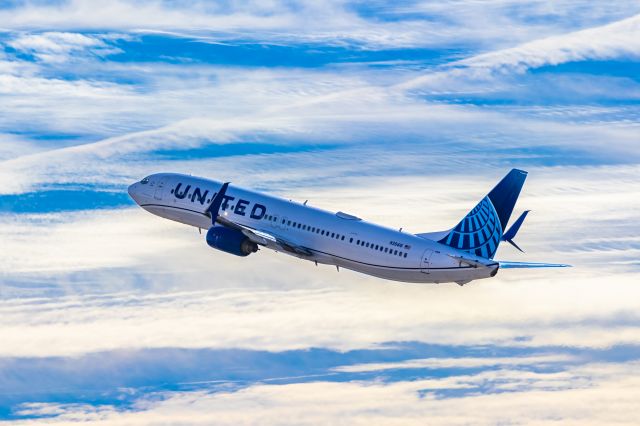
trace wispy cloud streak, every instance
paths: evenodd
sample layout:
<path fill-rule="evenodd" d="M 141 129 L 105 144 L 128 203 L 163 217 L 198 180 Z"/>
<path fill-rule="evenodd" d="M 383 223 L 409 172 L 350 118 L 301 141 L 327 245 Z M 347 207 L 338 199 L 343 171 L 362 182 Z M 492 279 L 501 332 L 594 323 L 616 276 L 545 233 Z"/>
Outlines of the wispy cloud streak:
<path fill-rule="evenodd" d="M 107 424 L 172 422 L 217 423 L 335 423 L 423 423 L 427 414 L 434 424 L 492 424 L 509 421 L 589 424 L 638 423 L 629 413 L 637 412 L 638 286 L 638 102 L 639 6 L 626 0 L 607 6 L 581 0 L 560 2 L 510 0 L 388 3 L 328 2 L 250 2 L 116 1 L 100 6 L 85 0 L 12 3 L 0 7 L 0 211 L 0 418 L 36 422 Z M 154 171 L 176 171 L 224 179 L 332 210 L 342 210 L 413 233 L 449 228 L 512 166 L 531 171 L 516 211 L 533 210 L 518 238 L 526 254 L 501 246 L 499 259 L 567 262 L 576 267 L 562 271 L 501 271 L 496 278 L 463 287 L 400 285 L 262 252 L 243 260 L 210 250 L 196 230 L 147 215 L 126 199 L 126 185 Z"/>

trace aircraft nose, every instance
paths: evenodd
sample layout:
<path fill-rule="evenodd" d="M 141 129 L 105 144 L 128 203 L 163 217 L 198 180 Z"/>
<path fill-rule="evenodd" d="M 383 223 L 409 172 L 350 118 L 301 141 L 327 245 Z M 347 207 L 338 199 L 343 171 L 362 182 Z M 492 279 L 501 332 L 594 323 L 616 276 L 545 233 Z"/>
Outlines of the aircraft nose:
<path fill-rule="evenodd" d="M 128 187 L 128 193 L 131 198 L 137 203 L 138 203 L 138 198 L 137 200 L 138 193 L 137 189 L 139 184 L 138 183 L 134 183 Z"/>

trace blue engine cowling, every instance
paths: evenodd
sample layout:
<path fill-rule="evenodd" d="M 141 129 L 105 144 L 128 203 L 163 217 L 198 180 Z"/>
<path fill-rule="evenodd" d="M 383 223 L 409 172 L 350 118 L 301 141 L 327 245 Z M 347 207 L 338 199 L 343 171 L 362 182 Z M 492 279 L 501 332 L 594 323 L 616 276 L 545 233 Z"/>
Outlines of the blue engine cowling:
<path fill-rule="evenodd" d="M 257 251 L 258 249 L 257 245 L 253 242 L 241 232 L 236 230 L 220 226 L 216 226 L 209 229 L 206 235 L 206 241 L 208 245 L 216 249 L 239 256 L 246 256 Z"/>

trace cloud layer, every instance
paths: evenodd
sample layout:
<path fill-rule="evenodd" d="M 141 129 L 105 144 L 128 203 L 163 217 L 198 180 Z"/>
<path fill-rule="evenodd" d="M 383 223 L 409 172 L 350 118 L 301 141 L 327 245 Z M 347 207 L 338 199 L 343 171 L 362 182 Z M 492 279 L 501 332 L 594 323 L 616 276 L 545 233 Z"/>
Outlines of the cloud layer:
<path fill-rule="evenodd" d="M 623 1 L 607 6 L 584 1 L 407 2 L 399 4 L 348 2 L 250 2 L 116 1 L 97 7 L 94 1 L 14 2 L 0 7 L 0 236 L 0 419 L 30 423 L 88 424 L 259 423 L 386 423 L 479 424 L 505 423 L 634 424 L 638 393 L 639 300 L 638 101 L 639 17 L 638 2 Z M 496 278 L 461 287 L 396 284 L 263 251 L 241 260 L 208 249 L 198 231 L 148 215 L 126 198 L 126 185 L 152 172 L 173 171 L 224 179 L 331 210 L 345 210 L 384 225 L 417 233 L 450 228 L 513 166 L 531 172 L 515 212 L 533 210 L 518 237 L 525 254 L 501 246 L 499 259 L 572 263 L 575 268 L 561 271 L 501 271 Z"/>

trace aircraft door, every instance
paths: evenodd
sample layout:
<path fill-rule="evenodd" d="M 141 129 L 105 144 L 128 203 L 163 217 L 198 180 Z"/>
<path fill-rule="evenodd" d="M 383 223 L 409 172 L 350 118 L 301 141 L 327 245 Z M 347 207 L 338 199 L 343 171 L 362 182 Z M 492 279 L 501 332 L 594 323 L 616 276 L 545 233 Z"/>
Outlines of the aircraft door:
<path fill-rule="evenodd" d="M 281 228 L 285 230 L 288 230 L 290 225 L 289 224 L 290 220 L 286 217 L 283 217 L 281 221 L 280 222 Z"/>
<path fill-rule="evenodd" d="M 164 186 L 164 182 L 165 181 L 161 180 L 157 182 L 156 188 L 154 194 L 154 198 L 157 200 L 162 200 L 163 190 Z"/>
<path fill-rule="evenodd" d="M 433 253 L 433 250 L 427 249 L 424 253 L 422 257 L 420 268 L 421 268 L 421 272 L 424 273 L 429 274 L 430 272 L 430 263 L 431 257 Z"/>

